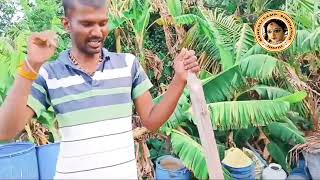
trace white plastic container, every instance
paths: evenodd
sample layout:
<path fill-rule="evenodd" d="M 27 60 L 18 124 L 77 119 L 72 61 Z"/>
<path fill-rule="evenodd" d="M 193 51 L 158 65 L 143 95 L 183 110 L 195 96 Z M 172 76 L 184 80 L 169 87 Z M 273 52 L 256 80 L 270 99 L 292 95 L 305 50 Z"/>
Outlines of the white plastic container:
<path fill-rule="evenodd" d="M 277 180 L 284 180 L 288 177 L 287 176 L 286 172 L 282 169 L 281 165 L 275 163 L 271 163 L 270 165 L 263 170 L 262 176 L 262 180 L 268 180 L 272 179 Z"/>

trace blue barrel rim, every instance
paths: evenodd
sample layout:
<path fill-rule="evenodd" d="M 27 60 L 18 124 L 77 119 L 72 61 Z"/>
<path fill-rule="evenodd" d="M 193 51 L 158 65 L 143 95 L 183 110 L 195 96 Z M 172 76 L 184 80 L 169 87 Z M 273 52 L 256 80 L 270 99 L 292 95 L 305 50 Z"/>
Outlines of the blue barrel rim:
<path fill-rule="evenodd" d="M 183 164 L 181 160 L 171 155 L 165 155 L 163 156 L 162 156 L 158 158 L 157 157 L 156 163 L 156 167 L 162 170 L 167 171 L 174 173 L 178 172 L 187 173 L 185 172 L 189 171 L 187 167 Z M 160 161 L 168 157 L 173 158 L 179 161 L 181 161 L 181 162 L 184 167 L 181 168 L 176 170 L 171 170 L 162 168 L 161 164 L 160 166 Z"/>
<path fill-rule="evenodd" d="M 10 154 L 0 154 L 0 159 L 9 157 L 13 157 L 28 153 L 34 150 L 35 150 L 35 144 L 27 142 L 18 142 L 20 143 L 15 143 L 3 144 L 0 146 L 0 150 L 5 148 L 8 147 L 18 145 L 27 145 L 31 147 L 28 147 L 22 150 L 14 152 Z"/>
<path fill-rule="evenodd" d="M 36 146 L 36 148 L 48 147 L 49 146 L 60 145 L 60 142 L 54 142 L 56 143 L 52 143 L 41 145 Z"/>
<path fill-rule="evenodd" d="M 230 166 L 224 163 L 222 163 L 224 167 L 225 166 L 227 168 L 229 168 L 235 170 L 247 169 L 250 170 L 251 168 L 255 168 L 255 164 L 253 161 L 252 164 L 248 166 L 239 168 Z"/>

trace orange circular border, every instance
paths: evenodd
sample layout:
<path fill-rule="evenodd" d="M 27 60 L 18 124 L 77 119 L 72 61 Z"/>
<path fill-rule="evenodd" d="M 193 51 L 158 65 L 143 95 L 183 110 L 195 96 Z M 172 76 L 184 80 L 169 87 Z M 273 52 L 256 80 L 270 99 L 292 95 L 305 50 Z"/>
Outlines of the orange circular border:
<path fill-rule="evenodd" d="M 282 11 L 277 10 L 273 10 L 265 13 L 259 17 L 254 27 L 254 30 L 255 38 L 258 44 L 263 48 L 269 51 L 274 52 L 280 52 L 285 50 L 290 47 L 296 37 L 296 27 L 292 18 Z M 282 43 L 275 45 L 271 44 L 264 39 L 262 28 L 264 27 L 265 23 L 272 19 L 278 19 L 284 22 L 286 25 L 288 29 L 288 34 L 286 38 Z"/>

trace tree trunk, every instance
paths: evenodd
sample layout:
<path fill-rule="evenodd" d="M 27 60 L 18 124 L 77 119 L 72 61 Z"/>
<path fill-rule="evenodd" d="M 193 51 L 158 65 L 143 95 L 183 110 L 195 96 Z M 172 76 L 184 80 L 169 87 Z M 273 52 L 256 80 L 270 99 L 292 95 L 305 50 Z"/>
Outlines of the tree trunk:
<path fill-rule="evenodd" d="M 115 31 L 116 45 L 116 51 L 117 53 L 121 53 L 122 49 L 121 51 L 122 48 L 121 47 L 121 34 L 120 29 L 116 29 Z"/>

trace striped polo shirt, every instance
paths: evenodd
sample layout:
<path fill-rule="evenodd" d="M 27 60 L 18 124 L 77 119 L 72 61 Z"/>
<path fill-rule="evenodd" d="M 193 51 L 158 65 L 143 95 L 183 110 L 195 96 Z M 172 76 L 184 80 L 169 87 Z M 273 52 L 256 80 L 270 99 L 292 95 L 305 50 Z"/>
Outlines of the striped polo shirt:
<path fill-rule="evenodd" d="M 62 137 L 56 170 L 55 179 L 137 179 L 137 172 L 132 129 L 132 110 L 133 100 L 147 91 L 152 87 L 151 83 L 136 57 L 131 54 L 109 52 L 103 48 L 103 60 L 96 72 L 93 76 L 89 76 L 73 64 L 68 55 L 68 50 L 61 53 L 59 57 L 56 61 L 44 64 L 39 72 L 39 78 L 33 83 L 31 93 L 28 100 L 28 104 L 34 111 L 38 117 L 47 109 L 52 106 L 56 113 L 59 125 L 59 130 Z"/>

